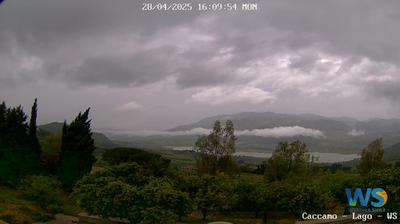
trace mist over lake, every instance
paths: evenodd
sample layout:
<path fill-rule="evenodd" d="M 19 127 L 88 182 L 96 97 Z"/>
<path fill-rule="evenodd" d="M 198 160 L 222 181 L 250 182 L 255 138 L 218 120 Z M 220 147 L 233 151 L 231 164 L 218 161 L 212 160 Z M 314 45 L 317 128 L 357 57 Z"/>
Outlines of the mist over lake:
<path fill-rule="evenodd" d="M 361 157 L 357 154 L 352 154 L 330 153 L 312 152 L 309 154 L 315 158 L 316 158 L 316 162 L 321 163 L 332 163 L 350 161 Z M 269 158 L 272 156 L 272 152 L 265 152 L 243 151 L 238 151 L 233 155 L 238 156 L 243 156 L 261 158 Z M 170 149 L 178 151 L 189 151 L 193 150 L 193 148 L 188 146 L 168 146 Z"/>

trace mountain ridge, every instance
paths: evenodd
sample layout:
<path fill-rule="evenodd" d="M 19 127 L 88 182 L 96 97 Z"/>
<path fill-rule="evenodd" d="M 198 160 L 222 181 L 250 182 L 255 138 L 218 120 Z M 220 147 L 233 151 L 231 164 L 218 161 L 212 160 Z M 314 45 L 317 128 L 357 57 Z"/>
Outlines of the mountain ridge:
<path fill-rule="evenodd" d="M 93 132 L 92 138 L 94 139 L 94 142 L 97 147 L 106 148 L 113 148 L 119 146 L 110 139 L 102 133 L 98 132 Z M 52 122 L 44 124 L 38 126 L 39 133 L 40 132 L 45 132 L 54 134 L 58 132 L 61 132 L 63 124 L 64 123 L 58 122 Z"/>
<path fill-rule="evenodd" d="M 240 112 L 242 113 L 224 114 L 207 117 L 191 124 L 182 125 L 166 130 L 167 131 L 183 131 L 201 127 L 202 128 L 211 128 L 216 120 L 224 121 L 229 119 L 233 121 L 236 130 L 246 130 L 270 128 L 288 126 L 300 126 L 306 128 L 320 129 L 322 128 L 326 131 L 332 130 L 337 131 L 350 131 L 354 127 L 351 125 L 345 124 L 344 120 L 350 120 L 353 122 L 360 122 L 355 119 L 346 117 L 340 118 L 336 118 L 326 117 L 309 113 L 305 114 L 289 114 L 270 112 Z"/>
<path fill-rule="evenodd" d="M 299 126 L 308 129 L 315 129 L 323 132 L 326 138 L 320 139 L 300 135 L 289 137 L 271 137 L 249 136 L 239 136 L 238 144 L 238 148 L 242 150 L 266 150 L 271 151 L 279 141 L 284 141 L 301 140 L 307 143 L 312 151 L 325 152 L 358 153 L 369 143 L 379 137 L 383 137 L 386 145 L 392 145 L 400 142 L 400 119 L 387 119 L 359 120 L 355 118 L 347 117 L 328 117 L 309 113 L 299 114 L 286 114 L 271 112 L 240 112 L 242 113 L 224 114 L 206 117 L 196 122 L 178 126 L 165 130 L 170 133 L 177 132 L 186 132 L 190 133 L 190 129 L 201 128 L 211 129 L 216 120 L 223 122 L 228 119 L 232 120 L 237 131 L 242 130 L 246 130 L 263 129 L 270 130 L 277 127 L 290 127 Z M 137 143 L 152 142 L 152 144 L 157 143 L 181 146 L 187 145 L 189 138 L 189 134 L 185 136 L 180 136 L 136 137 L 130 140 Z M 194 133 L 191 139 L 195 139 Z"/>

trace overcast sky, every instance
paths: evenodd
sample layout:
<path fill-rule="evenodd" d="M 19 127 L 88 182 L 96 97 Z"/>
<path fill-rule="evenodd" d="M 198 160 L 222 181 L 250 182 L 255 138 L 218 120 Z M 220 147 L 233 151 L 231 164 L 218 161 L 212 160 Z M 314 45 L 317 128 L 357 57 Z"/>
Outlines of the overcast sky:
<path fill-rule="evenodd" d="M 0 6 L 0 99 L 11 105 L 21 104 L 28 110 L 35 97 L 39 97 L 39 123 L 70 120 L 79 112 L 91 106 L 94 129 L 160 130 L 192 122 L 211 115 L 249 111 L 269 111 L 287 113 L 312 113 L 330 116 L 348 116 L 363 119 L 374 117 L 400 117 L 400 1 L 358 0 L 252 0 L 258 4 L 258 12 L 161 12 L 155 13 L 141 11 L 141 0 L 6 0 Z"/>

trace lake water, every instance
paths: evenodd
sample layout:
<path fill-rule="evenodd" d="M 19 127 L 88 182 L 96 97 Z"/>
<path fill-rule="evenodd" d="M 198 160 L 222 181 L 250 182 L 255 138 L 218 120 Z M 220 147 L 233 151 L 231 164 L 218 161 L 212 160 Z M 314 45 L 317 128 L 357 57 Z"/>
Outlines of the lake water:
<path fill-rule="evenodd" d="M 334 153 L 330 153 L 312 152 L 310 154 L 319 159 L 318 160 L 317 162 L 324 163 L 328 163 L 343 162 L 352 160 L 358 158 L 360 158 L 360 156 L 356 154 L 346 154 Z M 260 158 L 268 158 L 272 156 L 272 152 L 256 152 L 238 151 L 233 155 L 240 156 L 246 156 Z M 168 148 L 179 151 L 190 150 L 192 150 L 192 147 L 180 146 L 169 146 Z"/>

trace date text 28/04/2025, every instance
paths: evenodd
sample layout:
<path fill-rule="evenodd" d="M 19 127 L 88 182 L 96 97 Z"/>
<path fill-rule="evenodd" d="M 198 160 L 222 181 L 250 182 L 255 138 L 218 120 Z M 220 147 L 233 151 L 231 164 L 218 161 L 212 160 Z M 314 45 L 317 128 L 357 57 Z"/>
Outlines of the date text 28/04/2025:
<path fill-rule="evenodd" d="M 142 11 L 255 11 L 259 10 L 258 3 L 142 3 Z"/>

